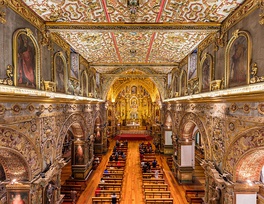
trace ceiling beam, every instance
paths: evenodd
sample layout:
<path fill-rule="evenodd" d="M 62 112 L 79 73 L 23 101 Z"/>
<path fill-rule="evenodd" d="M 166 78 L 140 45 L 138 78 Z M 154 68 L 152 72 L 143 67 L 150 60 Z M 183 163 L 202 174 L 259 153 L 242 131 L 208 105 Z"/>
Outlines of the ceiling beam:
<path fill-rule="evenodd" d="M 183 23 L 185 22 L 177 23 L 118 23 L 92 23 L 72 22 L 46 22 L 46 27 L 48 30 L 56 32 L 57 31 L 76 31 L 80 32 L 82 31 L 84 32 L 88 30 L 95 31 L 102 31 L 113 32 L 118 31 L 116 32 L 125 31 L 149 31 L 147 30 L 154 31 L 164 31 L 162 32 L 178 30 L 183 31 L 193 31 L 191 30 L 198 31 L 216 31 L 220 29 L 221 24 L 219 23 L 210 22 L 192 23 Z"/>

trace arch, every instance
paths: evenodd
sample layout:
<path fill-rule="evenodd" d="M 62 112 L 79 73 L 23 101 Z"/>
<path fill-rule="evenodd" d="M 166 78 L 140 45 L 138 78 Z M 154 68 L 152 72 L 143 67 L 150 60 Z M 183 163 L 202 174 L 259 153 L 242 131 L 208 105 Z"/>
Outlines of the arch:
<path fill-rule="evenodd" d="M 190 136 L 190 132 L 194 130 L 195 126 L 197 126 L 204 142 L 204 149 L 205 157 L 206 159 L 210 159 L 212 154 L 211 150 L 211 146 L 209 142 L 207 134 L 203 124 L 199 117 L 196 114 L 192 113 L 188 113 L 184 115 L 180 123 L 179 127 L 180 133 L 180 137 L 182 134 L 182 138 L 184 136 L 188 137 Z M 192 135 L 191 136 L 192 138 Z"/>
<path fill-rule="evenodd" d="M 241 174 L 243 170 L 242 168 L 250 166 L 245 163 L 247 160 L 249 165 L 250 164 L 252 159 L 254 161 L 255 159 L 259 161 L 259 166 L 254 168 L 262 168 L 263 164 L 262 161 L 263 163 L 264 156 L 263 158 L 259 158 L 260 155 L 256 154 L 259 150 L 262 154 L 263 153 L 264 145 L 264 138 L 263 136 L 264 132 L 264 128 L 256 127 L 257 128 L 252 128 L 238 135 L 233 141 L 227 148 L 227 150 L 228 150 L 224 156 L 223 165 L 223 169 L 227 172 L 233 175 L 233 180 L 236 181 L 236 179 L 242 179 Z M 260 159 L 262 159 L 261 163 Z M 244 161 L 242 160 L 245 159 Z"/>
<path fill-rule="evenodd" d="M 59 136 L 57 140 L 57 143 L 56 148 L 57 146 L 56 158 L 60 158 L 62 156 L 62 152 L 63 144 L 65 138 L 68 130 L 71 126 L 75 138 L 77 135 L 77 137 L 82 139 L 85 140 L 86 132 L 87 131 L 82 128 L 85 127 L 85 121 L 84 117 L 80 114 L 72 114 L 66 119 L 62 127 L 59 132 Z"/>
<path fill-rule="evenodd" d="M 236 169 L 234 177 L 234 181 L 237 182 L 245 182 L 248 180 L 258 182 L 260 179 L 260 173 L 264 164 L 264 147 L 260 147 L 262 148 L 257 148 L 253 150 L 251 150 L 244 154 L 239 160 L 236 165 Z"/>
<path fill-rule="evenodd" d="M 158 91 L 154 89 L 154 90 L 149 89 L 154 87 L 148 87 L 151 85 L 144 80 L 139 80 L 138 82 L 137 80 L 135 84 L 135 81 L 127 81 L 124 83 L 120 84 L 120 86 L 116 87 L 115 86 L 115 91 L 113 96 L 112 97 L 113 99 L 117 99 L 116 98 L 121 91 L 127 86 L 132 86 L 136 84 L 138 85 L 136 86 L 142 86 L 149 94 L 151 98 L 152 102 L 156 101 L 156 94 Z M 110 92 L 110 89 L 109 90 Z M 154 94 L 151 94 L 152 93 Z M 159 94 L 160 96 L 160 93 Z"/>
<path fill-rule="evenodd" d="M 0 147 L 0 162 L 2 165 L 5 172 L 6 178 L 6 180 L 13 181 L 11 180 L 15 179 L 18 181 L 30 181 L 32 177 L 29 165 L 30 166 L 23 156 L 17 151 L 12 150 L 14 149 L 8 148 L 3 147 L 5 148 Z"/>
<path fill-rule="evenodd" d="M 134 70 L 135 71 L 139 71 L 147 75 L 156 74 L 156 72 L 152 70 L 151 69 L 146 67 L 142 68 L 143 67 L 139 67 L 135 68 L 128 69 L 122 68 L 120 68 L 114 71 L 113 74 L 121 74 L 125 72 L 126 71 Z M 116 81 L 120 79 L 120 78 L 117 77 L 113 78 L 112 77 L 108 79 L 108 82 L 107 79 L 103 85 L 104 86 L 103 88 L 104 92 L 102 94 L 102 98 L 106 100 L 107 100 L 107 95 L 110 90 L 110 89 Z M 158 90 L 160 94 L 162 100 L 163 98 L 164 100 L 164 95 L 165 91 L 163 86 L 162 81 L 158 80 L 155 80 L 155 78 L 149 77 L 152 82 L 154 83 Z M 141 85 L 145 88 L 142 84 L 139 85 Z M 131 81 L 127 82 L 130 83 L 130 82 Z M 146 90 L 148 90 L 147 87 Z"/>
<path fill-rule="evenodd" d="M 13 149 L 18 152 L 21 156 L 21 157 L 25 159 L 26 163 L 29 165 L 30 169 L 30 173 L 29 177 L 30 179 L 41 172 L 42 166 L 40 162 L 41 160 L 41 156 L 39 152 L 35 149 L 35 145 L 24 135 L 20 133 L 15 130 L 8 128 L 2 128 L 4 127 L 0 128 L 0 138 L 4 138 L 1 141 L 1 146 L 4 147 Z"/>

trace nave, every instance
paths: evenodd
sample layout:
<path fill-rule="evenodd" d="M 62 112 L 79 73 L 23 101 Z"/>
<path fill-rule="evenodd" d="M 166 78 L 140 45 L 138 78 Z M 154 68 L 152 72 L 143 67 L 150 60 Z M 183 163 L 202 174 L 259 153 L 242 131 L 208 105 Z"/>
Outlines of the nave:
<path fill-rule="evenodd" d="M 139 141 L 129 141 L 127 146 L 126 157 L 125 165 L 123 173 L 123 177 L 121 186 L 119 203 L 124 204 L 141 204 L 146 203 L 145 195 L 144 194 L 147 190 L 143 188 L 143 180 L 155 180 L 154 173 L 152 178 L 146 176 L 147 174 L 143 176 L 143 172 L 141 168 L 140 154 L 139 149 L 139 145 L 143 142 Z M 157 162 L 157 167 L 162 169 L 161 172 L 166 185 L 168 185 L 167 191 L 171 191 L 169 197 L 173 198 L 173 203 L 178 204 L 186 204 L 188 203 L 185 196 L 185 192 L 189 190 L 196 190 L 203 189 L 201 182 L 196 182 L 190 185 L 184 184 L 179 184 L 174 177 L 167 163 L 167 158 L 165 155 L 157 154 L 152 153 L 151 155 L 155 155 Z M 100 183 L 100 181 L 104 174 L 104 170 L 107 168 L 109 170 L 110 163 L 109 158 L 113 151 L 115 144 L 115 140 L 111 140 L 108 153 L 102 156 L 100 163 L 96 169 L 91 174 L 86 182 L 87 186 L 78 199 L 77 204 L 91 204 L 96 202 L 93 202 L 93 196 L 95 199 L 95 194 L 96 190 Z M 70 164 L 63 169 L 61 181 L 62 185 L 70 174 Z M 164 191 L 161 189 L 154 189 L 153 192 Z M 150 161 L 155 157 L 149 155 Z M 115 172 L 121 171 L 123 167 L 119 167 L 121 168 Z M 104 177 L 105 180 L 110 179 Z M 164 193 L 164 197 L 168 197 Z M 102 201 L 96 203 L 103 203 Z M 150 171 L 154 172 L 153 170 Z"/>

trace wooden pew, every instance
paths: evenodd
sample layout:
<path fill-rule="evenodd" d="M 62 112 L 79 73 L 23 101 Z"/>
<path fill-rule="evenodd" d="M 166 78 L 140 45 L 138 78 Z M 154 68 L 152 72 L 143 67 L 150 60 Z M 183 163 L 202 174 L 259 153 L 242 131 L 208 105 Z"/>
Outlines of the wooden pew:
<path fill-rule="evenodd" d="M 190 204 L 190 202 L 194 203 L 198 203 L 201 202 L 202 198 L 203 196 L 204 198 L 205 192 L 203 189 L 188 189 L 186 190 L 185 191 L 185 195 L 186 199 Z"/>
<path fill-rule="evenodd" d="M 104 179 L 105 183 L 122 183 L 123 180 L 121 179 L 106 179 L 108 180 Z M 103 182 L 100 182 L 100 184 L 103 184 Z"/>
<path fill-rule="evenodd" d="M 155 177 L 155 173 L 144 173 L 142 175 L 143 179 L 146 178 L 150 178 L 148 179 L 153 178 Z M 159 173 L 158 177 L 159 176 L 158 178 L 163 178 L 163 173 Z"/>
<path fill-rule="evenodd" d="M 82 186 L 82 190 L 84 190 L 85 189 L 87 185 L 85 180 L 70 179 L 68 179 L 65 181 L 65 185 L 81 185 Z"/>
<path fill-rule="evenodd" d="M 173 204 L 173 198 L 147 198 L 145 199 L 146 203 L 160 203 Z"/>
<path fill-rule="evenodd" d="M 146 191 L 167 191 L 168 189 L 168 184 L 143 184 L 143 189 Z"/>
<path fill-rule="evenodd" d="M 171 192 L 169 191 L 146 191 L 144 192 L 145 194 L 145 198 L 170 198 L 171 196 Z"/>
<path fill-rule="evenodd" d="M 111 173 L 124 173 L 124 169 L 117 168 L 113 169 L 109 169 L 108 167 L 108 172 Z"/>
<path fill-rule="evenodd" d="M 106 177 L 111 178 L 123 178 L 124 174 L 125 173 L 104 173 L 103 176 L 103 178 L 108 178 Z"/>
<path fill-rule="evenodd" d="M 120 191 L 122 187 L 122 183 L 99 183 L 98 185 L 100 189 L 105 190 L 118 190 Z"/>
<path fill-rule="evenodd" d="M 102 204 L 106 204 L 107 202 L 107 204 L 111 203 L 112 199 L 111 197 L 92 197 L 92 203 L 95 204 L 100 204 L 98 203 Z M 119 203 L 119 199 L 117 196 L 117 203 Z"/>
<path fill-rule="evenodd" d="M 118 166 L 115 164 L 116 165 L 110 164 L 112 165 L 107 164 L 106 167 L 108 170 L 111 169 L 117 169 L 124 170 L 125 169 L 125 165 Z"/>
<path fill-rule="evenodd" d="M 99 195 L 95 197 L 111 197 L 111 196 L 114 192 L 117 196 L 118 197 L 120 198 L 121 196 L 121 191 L 119 190 L 100 190 L 100 192 L 96 195 Z"/>
<path fill-rule="evenodd" d="M 149 184 L 147 183 L 152 184 L 156 184 L 154 183 L 159 184 L 164 184 L 165 182 L 165 180 L 163 179 L 157 179 L 153 178 L 155 179 L 143 179 L 143 184 Z"/>

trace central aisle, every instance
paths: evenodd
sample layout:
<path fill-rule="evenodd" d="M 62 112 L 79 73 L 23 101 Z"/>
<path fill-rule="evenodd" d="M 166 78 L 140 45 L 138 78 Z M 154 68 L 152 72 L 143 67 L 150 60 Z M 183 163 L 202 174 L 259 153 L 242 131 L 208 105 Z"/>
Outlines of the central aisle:
<path fill-rule="evenodd" d="M 142 179 L 140 165 L 139 146 L 139 142 L 129 141 L 128 144 L 128 153 L 127 157 L 126 166 L 123 184 L 121 204 L 142 204 L 144 203 L 142 189 Z"/>

